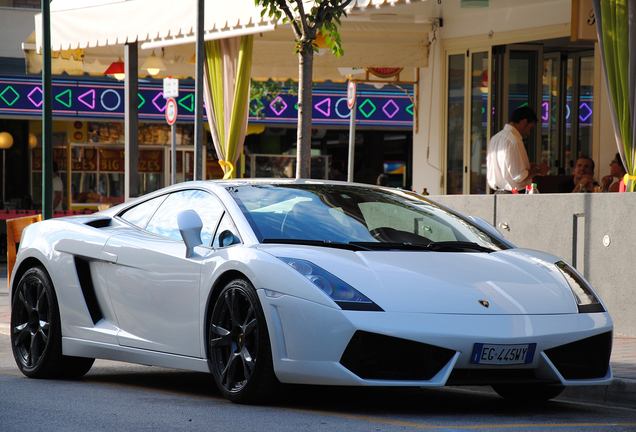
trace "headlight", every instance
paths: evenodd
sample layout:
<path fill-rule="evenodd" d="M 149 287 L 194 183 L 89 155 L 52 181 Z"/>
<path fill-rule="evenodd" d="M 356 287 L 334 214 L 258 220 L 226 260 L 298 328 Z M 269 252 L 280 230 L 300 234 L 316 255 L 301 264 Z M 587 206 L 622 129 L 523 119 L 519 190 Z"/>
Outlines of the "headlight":
<path fill-rule="evenodd" d="M 554 263 L 561 272 L 566 280 L 575 298 L 580 313 L 605 312 L 605 310 L 598 298 L 592 289 L 579 273 L 566 263 L 562 261 Z"/>
<path fill-rule="evenodd" d="M 318 266 L 306 260 L 278 257 L 284 262 L 304 276 L 317 287 L 330 297 L 334 302 L 344 310 L 384 311 L 369 299 L 348 284 L 332 274 Z"/>

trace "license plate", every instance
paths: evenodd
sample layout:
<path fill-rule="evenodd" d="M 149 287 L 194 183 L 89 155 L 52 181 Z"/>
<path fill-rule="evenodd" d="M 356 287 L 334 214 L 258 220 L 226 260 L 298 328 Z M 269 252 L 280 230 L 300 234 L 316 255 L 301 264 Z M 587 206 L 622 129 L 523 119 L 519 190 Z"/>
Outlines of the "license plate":
<path fill-rule="evenodd" d="M 536 344 L 501 345 L 495 344 L 485 344 L 475 343 L 471 359 L 471 363 L 486 364 L 496 364 L 500 365 L 509 364 L 527 364 L 532 362 L 536 348 Z"/>

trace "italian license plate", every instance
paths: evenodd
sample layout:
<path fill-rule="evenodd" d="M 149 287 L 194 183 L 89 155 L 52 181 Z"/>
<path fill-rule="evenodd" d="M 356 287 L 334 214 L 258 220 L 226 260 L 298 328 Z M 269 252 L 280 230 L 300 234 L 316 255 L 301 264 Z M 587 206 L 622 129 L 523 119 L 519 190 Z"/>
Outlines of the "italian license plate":
<path fill-rule="evenodd" d="M 471 363 L 504 365 L 509 364 L 527 364 L 532 362 L 536 348 L 536 343 L 528 344 L 502 345 L 496 344 L 486 344 L 476 343 L 474 347 L 471 358 Z"/>

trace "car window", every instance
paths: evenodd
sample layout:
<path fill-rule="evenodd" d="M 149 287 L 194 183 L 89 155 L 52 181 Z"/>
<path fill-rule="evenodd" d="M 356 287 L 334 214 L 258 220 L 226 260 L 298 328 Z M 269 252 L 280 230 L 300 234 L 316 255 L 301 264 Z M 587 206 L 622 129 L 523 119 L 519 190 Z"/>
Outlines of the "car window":
<path fill-rule="evenodd" d="M 170 194 L 160 206 L 149 222 L 146 228 L 150 232 L 181 241 L 182 239 L 177 222 L 177 215 L 184 210 L 193 210 L 197 212 L 203 223 L 201 238 L 203 245 L 211 245 L 212 237 L 217 227 L 220 218 L 224 211 L 223 206 L 217 198 L 209 193 L 199 190 L 185 190 Z"/>
<path fill-rule="evenodd" d="M 165 195 L 144 202 L 129 209 L 120 215 L 121 218 L 141 228 L 145 228 L 149 220 L 152 216 L 157 208 L 166 197 Z"/>
<path fill-rule="evenodd" d="M 411 246 L 445 245 L 449 243 L 473 243 L 486 249 L 495 250 L 506 249 L 510 247 L 496 237 L 467 220 L 418 195 L 399 190 L 389 190 L 347 185 L 315 184 L 276 184 L 272 185 L 250 185 L 228 188 L 230 194 L 240 207 L 259 240 L 269 242 L 280 240 L 287 242 L 295 240 L 318 241 L 330 243 L 365 243 L 365 247 L 376 247 L 371 243 Z"/>
<path fill-rule="evenodd" d="M 387 228 L 401 232 L 408 232 L 423 237 L 422 242 L 433 241 L 437 242 L 446 241 L 458 241 L 456 232 L 436 216 L 431 210 L 425 211 L 420 211 L 383 202 L 368 202 L 359 204 L 360 209 L 366 222 L 369 232 L 375 233 Z"/>
<path fill-rule="evenodd" d="M 241 239 L 238 235 L 238 232 L 229 214 L 225 213 L 223 216 L 216 233 L 213 244 L 213 247 L 224 247 L 229 246 L 235 244 L 241 243 Z"/>

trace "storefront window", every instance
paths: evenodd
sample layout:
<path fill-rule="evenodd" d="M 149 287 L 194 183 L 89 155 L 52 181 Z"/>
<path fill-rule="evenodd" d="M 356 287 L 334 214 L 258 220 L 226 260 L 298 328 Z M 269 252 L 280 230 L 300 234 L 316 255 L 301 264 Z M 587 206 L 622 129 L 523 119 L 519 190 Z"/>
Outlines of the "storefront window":
<path fill-rule="evenodd" d="M 464 112 L 465 102 L 465 54 L 449 55 L 448 80 L 448 109 L 447 116 L 448 120 L 447 139 L 447 177 L 446 194 L 463 194 L 464 142 L 464 120 L 465 116 Z"/>
<path fill-rule="evenodd" d="M 538 114 L 541 118 L 542 129 L 541 160 L 546 162 L 553 170 L 553 174 L 559 173 L 557 169 L 560 158 L 559 151 L 559 113 L 562 108 L 559 105 L 559 85 L 560 63 L 559 55 L 547 54 L 544 57 L 542 102 L 541 110 Z"/>
<path fill-rule="evenodd" d="M 579 77 L 579 89 L 578 93 L 579 97 L 578 106 L 578 142 L 579 156 L 591 156 L 593 147 L 593 138 L 592 134 L 593 124 L 593 117 L 592 113 L 594 90 L 594 58 L 591 56 L 580 58 L 579 67 L 580 72 Z"/>
<path fill-rule="evenodd" d="M 488 112 L 488 67 L 489 57 L 488 52 L 480 52 L 472 54 L 471 93 L 471 144 L 470 167 L 471 176 L 470 179 L 470 194 L 485 194 L 487 189 L 486 168 L 486 160 L 488 139 L 487 134 Z"/>
<path fill-rule="evenodd" d="M 54 137 L 53 159 L 56 163 L 64 186 L 63 198 L 64 208 L 68 210 L 68 161 L 70 161 L 70 181 L 71 209 L 96 208 L 102 204 L 115 205 L 125 201 L 125 153 L 123 124 L 118 122 L 91 122 L 75 121 L 64 124 L 65 132 L 55 132 Z M 143 195 L 166 186 L 166 178 L 169 178 L 170 162 L 170 126 L 163 124 L 140 124 L 138 164 L 139 180 L 139 194 Z M 192 180 L 194 167 L 192 149 L 185 146 L 192 145 L 193 125 L 177 125 L 176 137 L 178 181 Z M 41 200 L 42 168 L 42 148 L 38 146 L 31 150 L 32 194 L 36 203 Z"/>

